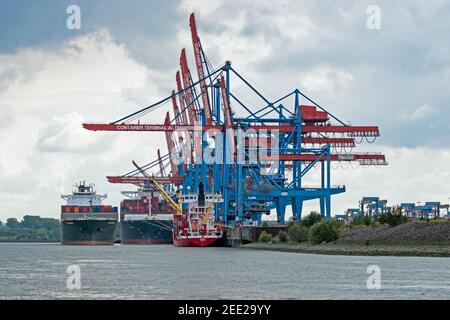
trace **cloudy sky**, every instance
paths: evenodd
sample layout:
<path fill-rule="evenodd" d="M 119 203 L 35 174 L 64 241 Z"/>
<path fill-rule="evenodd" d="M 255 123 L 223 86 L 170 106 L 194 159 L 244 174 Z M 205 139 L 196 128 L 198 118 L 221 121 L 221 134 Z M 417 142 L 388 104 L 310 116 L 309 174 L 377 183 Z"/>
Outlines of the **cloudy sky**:
<path fill-rule="evenodd" d="M 168 95 L 174 87 L 180 49 L 186 47 L 193 67 L 188 20 L 189 12 L 195 12 L 202 44 L 214 66 L 228 60 L 270 98 L 279 97 L 297 87 L 346 122 L 356 125 L 379 125 L 382 136 L 373 144 L 359 145 L 359 151 L 381 151 L 387 155 L 389 167 L 334 169 L 332 184 L 345 184 L 349 192 L 332 198 L 333 213 L 339 213 L 349 207 L 354 207 L 363 195 L 386 197 L 390 203 L 428 201 L 449 202 L 450 156 L 450 40 L 450 1 L 281 1 L 275 5 L 273 1 L 138 1 L 101 0 L 93 1 L 0 1 L 0 204 L 0 220 L 32 214 L 58 218 L 61 203 L 60 194 L 70 192 L 72 184 L 79 179 L 96 182 L 98 191 L 109 193 L 109 203 L 119 204 L 121 191 L 132 187 L 108 184 L 104 175 L 123 174 L 132 168 L 131 159 L 145 164 L 154 158 L 158 147 L 165 148 L 163 133 L 96 133 L 82 130 L 81 122 L 109 122 Z M 68 30 L 66 7 L 76 3 L 81 9 L 81 30 Z M 380 29 L 367 28 L 368 6 L 376 4 L 381 12 Z M 165 109 L 150 118 L 155 123 L 164 117 Z M 318 203 L 310 202 L 305 210 L 316 208 Z M 315 173 L 308 178 L 314 183 Z"/>

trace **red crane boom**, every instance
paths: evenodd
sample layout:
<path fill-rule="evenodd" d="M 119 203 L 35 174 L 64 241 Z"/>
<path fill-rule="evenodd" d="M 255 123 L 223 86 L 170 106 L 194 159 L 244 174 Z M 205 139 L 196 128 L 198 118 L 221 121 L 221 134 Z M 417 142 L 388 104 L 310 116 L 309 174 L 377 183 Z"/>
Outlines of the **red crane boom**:
<path fill-rule="evenodd" d="M 206 120 L 206 124 L 211 125 L 212 123 L 212 119 L 210 106 L 208 93 L 208 89 L 206 83 L 204 79 L 205 75 L 203 67 L 201 47 L 200 40 L 198 36 L 195 19 L 194 12 L 190 16 L 189 22 L 191 33 L 194 53 L 195 57 L 197 72 L 200 83 L 202 102 L 204 110 Z"/>
<path fill-rule="evenodd" d="M 181 122 L 180 111 L 179 111 L 175 95 L 175 91 L 173 89 L 172 94 L 172 103 L 175 120 L 175 123 L 178 125 L 182 124 Z"/>
<path fill-rule="evenodd" d="M 113 183 L 128 184 L 132 184 L 140 186 L 144 185 L 148 181 L 148 177 L 136 176 L 107 176 L 108 182 Z M 153 177 L 154 180 L 161 184 L 170 184 L 181 185 L 183 180 L 183 177 L 179 176 L 171 176 L 169 177 Z"/>
<path fill-rule="evenodd" d="M 188 67 L 185 50 L 184 47 L 181 52 L 180 59 L 181 74 L 182 76 L 183 84 L 185 91 L 186 100 L 190 123 L 190 125 L 194 125 L 195 123 L 196 117 L 196 113 L 195 109 L 193 92 L 191 88 L 189 88 L 191 85 L 190 71 Z"/>
<path fill-rule="evenodd" d="M 180 130 L 191 131 L 198 131 L 215 130 L 224 131 L 224 125 L 184 125 L 162 124 L 114 124 L 84 123 L 83 128 L 94 131 L 148 131 L 159 132 Z M 379 131 L 378 126 L 337 126 L 333 125 L 323 126 L 310 126 L 304 125 L 302 128 L 302 133 L 348 133 L 353 136 L 367 136 L 374 137 L 379 136 Z M 290 132 L 296 127 L 288 124 L 286 125 L 253 125 L 243 128 L 244 130 L 253 129 L 257 131 L 261 131 L 264 130 L 268 132 L 273 131 L 286 132 Z"/>
<path fill-rule="evenodd" d="M 364 161 L 369 160 L 378 161 L 381 163 L 386 161 L 385 155 L 381 154 L 361 153 L 354 154 L 330 154 L 330 161 Z M 273 154 L 273 152 L 270 156 L 266 156 L 262 155 L 259 160 L 266 161 L 272 161 L 276 159 L 283 161 L 299 161 L 310 162 L 314 161 L 318 158 L 317 154 L 306 153 L 298 154 Z M 321 161 L 326 161 L 326 156 L 321 159 Z"/>
<path fill-rule="evenodd" d="M 180 105 L 180 109 L 182 122 L 183 125 L 187 125 L 189 124 L 188 121 L 185 108 L 184 93 L 180 93 L 178 96 Z M 180 92 L 183 90 L 181 82 L 180 73 L 181 72 L 177 71 L 176 76 L 177 91 Z"/>
<path fill-rule="evenodd" d="M 166 132 L 165 130 L 166 141 L 168 149 L 170 162 L 172 173 L 172 175 L 178 175 L 178 169 L 177 167 L 174 159 L 176 155 L 174 154 L 175 150 L 174 141 L 173 143 L 172 135 L 173 131 L 167 130 Z M 166 114 L 165 123 L 166 125 L 170 125 L 170 116 L 168 111 Z"/>

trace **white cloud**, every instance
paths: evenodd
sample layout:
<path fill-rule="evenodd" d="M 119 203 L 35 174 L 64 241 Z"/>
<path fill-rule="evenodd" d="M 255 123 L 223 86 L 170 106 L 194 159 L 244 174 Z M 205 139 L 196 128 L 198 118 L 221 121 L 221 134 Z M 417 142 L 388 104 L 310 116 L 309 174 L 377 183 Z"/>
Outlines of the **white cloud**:
<path fill-rule="evenodd" d="M 340 200 L 338 195 L 335 204 L 356 205 L 362 196 L 378 196 L 388 200 L 390 204 L 397 204 L 401 202 L 432 201 L 448 202 L 450 192 L 447 187 L 446 182 L 450 176 L 450 169 L 446 163 L 450 156 L 450 149 L 445 149 L 421 147 L 413 148 L 398 148 L 373 145 L 369 147 L 365 145 L 364 149 L 370 151 L 379 151 L 385 153 L 389 164 L 388 166 L 360 168 L 352 170 L 337 170 L 333 179 L 334 183 L 346 184 L 348 191 Z"/>
<path fill-rule="evenodd" d="M 214 67 L 218 67 L 228 60 L 235 61 L 241 66 L 242 61 L 245 61 L 245 65 L 258 61 L 270 54 L 273 46 L 267 40 L 263 34 L 248 35 L 242 34 L 243 29 L 248 25 L 248 15 L 246 11 L 241 11 L 232 16 L 220 20 L 220 31 L 214 30 L 209 32 L 207 28 L 203 28 L 199 30 L 199 34 L 203 47 Z M 185 28 L 181 29 L 177 35 L 178 42 L 187 49 L 187 53 L 192 74 L 196 74 L 194 66 L 191 37 L 189 28 L 186 25 Z M 203 21 L 197 18 L 197 27 L 200 28 Z M 221 15 L 218 12 L 214 15 Z"/>
<path fill-rule="evenodd" d="M 14 71 L 0 75 L 2 79 L 14 74 L 7 87 L 0 92 L 0 102 L 9 109 L 17 109 L 34 113 L 64 114 L 71 109 L 76 111 L 110 120 L 113 115 L 120 115 L 133 108 L 123 95 L 146 86 L 150 80 L 150 70 L 134 61 L 124 46 L 117 44 L 107 30 L 100 30 L 89 34 L 72 39 L 58 48 L 38 49 L 24 49 L 15 54 L 0 55 L 1 64 Z M 149 85 L 147 93 L 147 97 L 157 93 Z M 106 100 L 110 101 L 107 110 L 104 109 Z"/>
<path fill-rule="evenodd" d="M 328 95 L 335 96 L 335 95 L 346 91 L 348 92 L 351 88 L 352 83 L 353 79 L 353 75 L 349 72 L 343 69 L 336 68 L 329 66 L 323 65 L 315 68 L 307 72 L 299 77 L 299 81 L 301 88 L 305 89 L 309 92 L 327 92 Z"/>
<path fill-rule="evenodd" d="M 12 125 L 13 125 L 14 120 L 12 116 L 12 112 L 6 108 L 2 108 L 0 115 L 0 131 L 6 129 Z"/>
<path fill-rule="evenodd" d="M 194 0 L 185 0 L 181 2 L 180 9 L 181 9 L 187 12 L 194 12 L 197 14 L 202 15 L 206 15 L 210 14 L 219 8 L 223 3 L 223 1 L 218 0 L 214 1 Z"/>
<path fill-rule="evenodd" d="M 302 3 L 285 0 L 283 0 L 274 5 L 273 1 L 264 1 L 263 3 L 259 3 L 257 8 L 262 9 L 261 22 L 271 25 L 272 24 L 283 37 L 288 41 L 305 41 L 311 39 L 313 33 L 316 32 L 316 26 L 311 19 Z"/>
<path fill-rule="evenodd" d="M 432 116 L 437 113 L 437 111 L 433 106 L 426 104 L 423 105 L 415 109 L 409 116 L 410 119 L 415 120 L 419 120 L 428 117 Z"/>
<path fill-rule="evenodd" d="M 154 158 L 158 147 L 164 149 L 163 134 L 128 134 L 93 132 L 82 129 L 82 121 L 101 122 L 111 121 L 147 105 L 158 97 L 158 74 L 133 60 L 124 45 L 117 44 L 107 30 L 102 30 L 74 38 L 57 48 L 36 49 L 30 48 L 20 50 L 16 53 L 0 55 L 0 108 L 0 201 L 2 205 L 0 221 L 12 216 L 20 217 L 28 213 L 57 217 L 62 200 L 58 197 L 61 192 L 70 192 L 72 184 L 80 179 L 96 182 L 100 192 L 110 192 L 110 202 L 117 204 L 120 197 L 119 191 L 127 187 L 108 184 L 104 176 L 110 174 L 121 174 L 130 169 L 132 158 L 144 164 Z M 164 117 L 164 112 L 152 114 L 154 122 Z"/>
<path fill-rule="evenodd" d="M 407 5 L 383 4 L 383 29 L 379 32 L 370 32 L 365 25 L 367 3 L 347 2 L 336 4 L 325 2 L 287 1 L 277 5 L 268 1 L 183 1 L 179 11 L 185 21 L 167 22 L 183 29 L 164 40 L 152 41 L 158 31 L 153 29 L 143 31 L 149 38 L 131 33 L 122 39 L 127 45 L 117 43 L 108 31 L 102 30 L 74 38 L 58 47 L 22 49 L 13 54 L 0 54 L 0 204 L 0 218 L 32 212 L 56 217 L 60 202 L 59 193 L 69 191 L 73 182 L 79 179 L 91 180 L 97 184 L 99 191 L 109 192 L 110 202 L 118 204 L 123 186 L 111 186 L 105 180 L 104 175 L 125 173 L 132 159 L 142 163 L 153 159 L 157 148 L 165 150 L 163 134 L 102 133 L 86 132 L 75 125 L 77 121 L 109 121 L 132 112 L 168 94 L 174 85 L 174 75 L 178 65 L 178 56 L 171 57 L 173 47 L 186 47 L 193 75 L 195 71 L 187 18 L 192 9 L 197 13 L 200 38 L 213 65 L 232 59 L 233 66 L 269 98 L 277 98 L 297 87 L 332 112 L 356 125 L 379 124 L 383 135 L 380 141 L 392 147 L 381 147 L 378 143 L 366 150 L 387 152 L 389 167 L 334 170 L 332 178 L 333 184 L 346 184 L 348 192 L 333 198 L 333 212 L 341 212 L 365 195 L 380 195 L 391 203 L 406 201 L 447 200 L 446 185 L 449 175 L 447 168 L 449 125 L 442 116 L 448 108 L 450 70 L 448 66 L 447 15 L 439 0 L 430 5 L 417 1 Z M 164 61 L 157 72 L 136 61 L 128 51 L 131 46 L 139 53 L 148 52 L 149 66 Z M 154 122 L 162 120 L 165 114 L 162 110 L 146 118 Z M 422 144 L 426 146 L 435 143 L 441 147 L 414 147 Z M 391 145 L 410 145 L 410 148 L 395 148 Z M 418 100 L 425 104 L 414 110 Z M 172 67 L 162 70 L 170 62 Z"/>
<path fill-rule="evenodd" d="M 53 117 L 49 123 L 39 130 L 38 138 L 36 144 L 39 151 L 48 152 L 59 152 L 82 153 L 91 151 L 97 142 L 99 142 L 95 135 L 82 128 L 80 124 L 86 122 L 78 113 L 70 113 L 60 117 Z"/>

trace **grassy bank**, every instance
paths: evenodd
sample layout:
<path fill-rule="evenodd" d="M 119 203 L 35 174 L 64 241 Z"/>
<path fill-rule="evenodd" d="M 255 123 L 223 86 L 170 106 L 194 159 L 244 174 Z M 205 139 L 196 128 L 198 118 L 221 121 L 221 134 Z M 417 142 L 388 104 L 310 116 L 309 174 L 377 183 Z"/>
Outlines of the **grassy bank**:
<path fill-rule="evenodd" d="M 450 257 L 450 221 L 441 220 L 427 221 L 405 222 L 393 226 L 385 223 L 381 224 L 379 222 L 367 224 L 339 225 L 334 222 L 317 222 L 308 229 L 306 225 L 291 225 L 288 230 L 289 237 L 284 234 L 280 234 L 276 237 L 261 237 L 260 241 L 241 246 L 241 248 L 290 252 L 339 255 L 391 256 L 423 256 Z M 322 230 L 317 229 L 321 225 L 323 226 Z M 321 236 L 317 240 L 317 235 Z"/>
<path fill-rule="evenodd" d="M 433 245 L 401 244 L 375 244 L 371 245 L 334 243 L 322 244 L 312 244 L 307 242 L 301 243 L 261 243 L 257 242 L 240 246 L 239 248 L 246 249 L 263 250 L 316 254 L 339 255 L 376 256 L 419 256 L 442 257 L 450 257 L 450 245 Z"/>

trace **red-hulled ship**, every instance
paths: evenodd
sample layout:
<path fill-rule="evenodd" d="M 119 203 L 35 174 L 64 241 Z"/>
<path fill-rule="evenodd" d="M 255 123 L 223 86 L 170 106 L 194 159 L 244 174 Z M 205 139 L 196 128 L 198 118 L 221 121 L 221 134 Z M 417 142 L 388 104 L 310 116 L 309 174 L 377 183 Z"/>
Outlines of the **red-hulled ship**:
<path fill-rule="evenodd" d="M 187 194 L 181 196 L 181 204 L 187 204 L 189 209 L 181 214 L 174 215 L 173 238 L 173 245 L 181 247 L 190 247 L 194 246 L 205 247 L 220 244 L 223 239 L 223 228 L 215 221 L 214 212 L 214 205 L 223 202 L 223 197 L 219 194 L 205 194 L 203 184 L 199 183 L 199 194 Z"/>

